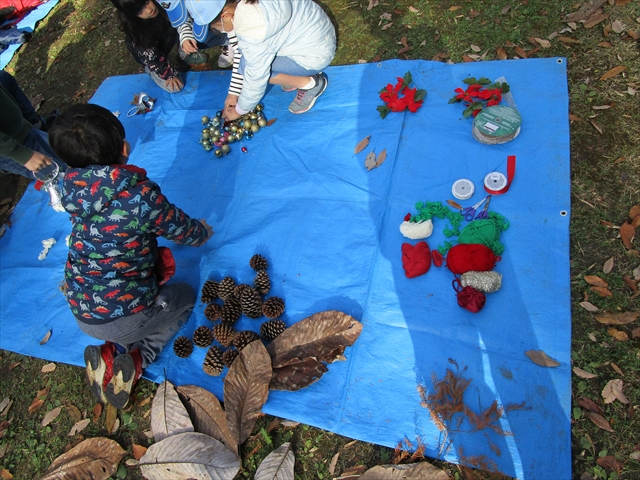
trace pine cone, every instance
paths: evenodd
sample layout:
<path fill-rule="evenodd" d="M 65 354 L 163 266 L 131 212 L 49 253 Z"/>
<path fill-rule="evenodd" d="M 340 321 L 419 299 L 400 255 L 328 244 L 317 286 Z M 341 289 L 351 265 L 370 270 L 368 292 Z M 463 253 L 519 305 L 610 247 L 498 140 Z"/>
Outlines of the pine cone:
<path fill-rule="evenodd" d="M 224 323 L 213 326 L 213 336 L 221 345 L 225 347 L 229 347 L 232 343 L 235 336 L 237 332 L 228 324 Z"/>
<path fill-rule="evenodd" d="M 213 334 L 210 328 L 206 326 L 199 326 L 195 331 L 193 337 L 193 342 L 196 346 L 201 347 L 206 347 L 210 346 L 213 341 Z"/>
<path fill-rule="evenodd" d="M 250 287 L 244 290 L 240 299 L 240 305 L 245 315 L 250 318 L 258 318 L 262 316 L 262 299 L 258 291 Z"/>
<path fill-rule="evenodd" d="M 233 292 L 236 284 L 233 278 L 227 276 L 221 280 L 218 286 L 218 296 L 222 299 L 226 301 L 229 297 L 233 296 Z"/>
<path fill-rule="evenodd" d="M 268 262 L 265 257 L 259 254 L 254 254 L 251 258 L 249 262 L 250 267 L 256 271 L 266 271 L 268 267 Z"/>
<path fill-rule="evenodd" d="M 281 320 L 270 320 L 262 324 L 260 328 L 260 335 L 263 340 L 268 341 L 275 339 L 279 335 L 284 332 L 286 328 L 286 324 Z"/>
<path fill-rule="evenodd" d="M 204 284 L 201 291 L 201 299 L 202 303 L 211 303 L 218 295 L 218 288 L 219 284 L 216 282 L 211 280 L 207 280 Z"/>
<path fill-rule="evenodd" d="M 250 285 L 244 284 L 238 284 L 234 289 L 234 290 L 233 294 L 236 299 L 240 300 L 243 292 L 247 289 L 251 289 Z"/>
<path fill-rule="evenodd" d="M 227 349 L 222 355 L 222 360 L 226 367 L 230 368 L 232 364 L 235 359 L 239 354 L 239 351 L 235 349 Z"/>
<path fill-rule="evenodd" d="M 242 312 L 241 309 L 240 302 L 234 297 L 232 296 L 227 299 L 222 307 L 221 316 L 222 322 L 226 323 L 231 324 L 239 319 Z"/>
<path fill-rule="evenodd" d="M 179 336 L 174 342 L 173 348 L 176 355 L 181 358 L 186 358 L 190 356 L 194 349 L 193 345 L 191 341 L 188 337 L 184 336 Z"/>
<path fill-rule="evenodd" d="M 258 271 L 253 283 L 255 288 L 260 294 L 265 295 L 269 292 L 271 285 L 270 279 L 266 271 Z"/>
<path fill-rule="evenodd" d="M 262 313 L 268 318 L 273 319 L 279 317 L 284 312 L 285 306 L 284 300 L 282 298 L 273 296 L 269 298 L 263 303 L 262 308 Z"/>
<path fill-rule="evenodd" d="M 203 369 L 206 374 L 213 376 L 217 376 L 221 374 L 223 370 L 224 366 L 222 359 L 222 348 L 215 346 L 209 348 L 205 357 L 203 364 Z"/>
<path fill-rule="evenodd" d="M 220 319 L 222 311 L 222 306 L 216 303 L 211 303 L 206 307 L 204 311 L 204 315 L 208 320 L 212 321 L 216 321 Z"/>
<path fill-rule="evenodd" d="M 260 336 L 256 332 L 249 330 L 245 330 L 240 332 L 236 335 L 234 339 L 233 344 L 237 349 L 239 351 L 243 349 L 247 345 L 253 341 L 260 339 Z"/>

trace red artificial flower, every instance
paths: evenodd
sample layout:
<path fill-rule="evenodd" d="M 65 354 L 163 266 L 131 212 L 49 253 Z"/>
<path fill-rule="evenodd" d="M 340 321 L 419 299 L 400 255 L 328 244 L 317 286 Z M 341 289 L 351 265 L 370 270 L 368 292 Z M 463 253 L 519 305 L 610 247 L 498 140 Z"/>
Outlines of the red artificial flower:
<path fill-rule="evenodd" d="M 417 88 L 410 89 L 408 86 L 403 89 L 404 98 L 407 102 L 407 108 L 413 113 L 415 113 L 419 107 L 423 104 L 422 100 L 416 102 L 415 97 L 417 90 Z"/>
<path fill-rule="evenodd" d="M 455 90 L 456 96 L 457 99 L 466 101 L 467 102 L 471 102 L 473 101 L 471 97 L 469 96 L 467 91 L 465 91 L 460 88 L 456 88 Z"/>

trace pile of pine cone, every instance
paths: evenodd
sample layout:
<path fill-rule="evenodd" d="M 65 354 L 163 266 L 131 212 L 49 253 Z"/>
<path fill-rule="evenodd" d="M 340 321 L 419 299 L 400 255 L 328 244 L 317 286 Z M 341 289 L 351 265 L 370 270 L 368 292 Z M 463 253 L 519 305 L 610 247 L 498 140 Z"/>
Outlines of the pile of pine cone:
<path fill-rule="evenodd" d="M 225 277 L 219 282 L 208 280 L 204 283 L 201 292 L 201 302 L 208 304 L 204 311 L 205 318 L 213 322 L 218 322 L 211 329 L 207 326 L 199 326 L 195 331 L 192 339 L 182 335 L 176 339 L 173 347 L 176 355 L 183 358 L 189 357 L 193 351 L 194 345 L 208 349 L 203 364 L 203 369 L 208 375 L 217 376 L 221 374 L 225 366 L 230 367 L 242 348 L 255 340 L 261 339 L 267 342 L 273 340 L 286 329 L 286 324 L 276 317 L 281 316 L 285 308 L 284 300 L 275 296 L 264 298 L 270 291 L 271 282 L 267 273 L 268 261 L 262 255 L 256 254 L 251 257 L 249 264 L 256 273 L 252 286 L 247 284 L 239 284 L 230 276 Z M 237 331 L 232 327 L 242 314 L 255 320 L 265 315 L 269 320 L 261 324 L 259 335 L 252 330 Z M 212 346 L 214 340 L 227 350 L 216 345 Z M 222 300 L 222 304 L 215 302 L 218 298 Z"/>

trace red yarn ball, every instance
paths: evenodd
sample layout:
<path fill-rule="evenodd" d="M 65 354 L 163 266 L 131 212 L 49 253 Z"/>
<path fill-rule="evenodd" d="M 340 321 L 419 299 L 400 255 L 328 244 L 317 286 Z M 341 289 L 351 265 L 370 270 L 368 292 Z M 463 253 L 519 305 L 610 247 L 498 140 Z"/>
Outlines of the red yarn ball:
<path fill-rule="evenodd" d="M 495 265 L 501 258 L 495 255 L 493 251 L 487 246 L 480 244 L 458 244 L 451 248 L 447 255 L 447 267 L 455 274 L 462 274 L 471 271 L 489 271 L 493 269 Z"/>
<path fill-rule="evenodd" d="M 457 299 L 459 306 L 473 313 L 478 313 L 484 306 L 486 302 L 486 298 L 485 294 L 470 286 L 465 286 L 457 295 Z"/>

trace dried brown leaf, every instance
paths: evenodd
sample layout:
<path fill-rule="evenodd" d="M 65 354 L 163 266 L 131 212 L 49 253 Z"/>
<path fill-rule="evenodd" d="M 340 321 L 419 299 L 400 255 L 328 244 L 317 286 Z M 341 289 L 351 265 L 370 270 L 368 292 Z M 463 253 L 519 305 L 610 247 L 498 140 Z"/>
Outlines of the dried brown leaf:
<path fill-rule="evenodd" d="M 590 122 L 594 127 L 600 134 L 603 134 L 603 130 L 602 129 L 594 120 L 590 120 Z"/>
<path fill-rule="evenodd" d="M 367 147 L 369 143 L 371 135 L 368 135 L 368 136 L 361 140 L 356 146 L 354 150 L 355 155 L 356 154 L 360 153 L 363 149 Z"/>
<path fill-rule="evenodd" d="M 382 149 L 384 150 L 379 154 L 378 155 L 376 159 L 376 167 L 378 167 L 385 161 L 387 156 L 386 149 Z"/>
<path fill-rule="evenodd" d="M 573 367 L 573 371 L 578 377 L 586 379 L 589 379 L 597 377 L 597 375 L 593 373 L 589 372 L 586 371 L 577 367 Z"/>
<path fill-rule="evenodd" d="M 534 36 L 534 40 L 543 48 L 551 48 L 551 43 L 547 40 L 535 37 Z"/>
<path fill-rule="evenodd" d="M 46 344 L 49 340 L 51 336 L 52 332 L 50 329 L 44 336 L 39 343 L 40 343 L 40 345 Z"/>
<path fill-rule="evenodd" d="M 102 411 L 102 404 L 97 402 L 93 409 L 93 413 L 92 422 L 97 423 L 101 415 Z"/>
<path fill-rule="evenodd" d="M 615 339 L 621 342 L 625 342 L 629 340 L 629 338 L 626 332 L 618 330 L 613 327 L 611 327 L 607 329 L 608 334 L 614 338 Z"/>
<path fill-rule="evenodd" d="M 141 446 L 143 445 L 133 444 L 132 446 L 133 454 L 134 458 L 139 461 L 146 452 L 147 451 L 147 447 Z"/>
<path fill-rule="evenodd" d="M 606 281 L 595 275 L 586 275 L 585 274 L 584 279 L 588 284 L 599 287 L 605 287 L 605 288 L 609 285 Z"/>
<path fill-rule="evenodd" d="M 261 411 L 262 405 L 266 402 L 272 374 L 271 360 L 261 340 L 256 340 L 243 348 L 226 375 L 224 385 L 224 402 L 228 426 L 235 444 L 242 444 L 249 436 Z"/>
<path fill-rule="evenodd" d="M 462 8 L 461 6 L 451 6 L 449 9 L 450 13 L 451 12 L 458 10 Z"/>
<path fill-rule="evenodd" d="M 522 58 L 525 59 L 528 57 L 527 53 L 522 47 L 516 46 L 514 49 L 515 53 Z"/>
<path fill-rule="evenodd" d="M 636 216 L 632 221 L 631 226 L 635 228 L 640 227 L 640 216 Z"/>
<path fill-rule="evenodd" d="M 498 59 L 503 60 L 507 60 L 508 58 L 508 56 L 505 50 L 503 49 L 498 47 L 496 50 L 497 55 Z"/>
<path fill-rule="evenodd" d="M 290 363 L 281 367 L 273 368 L 272 377 L 269 388 L 273 390 L 282 390 L 295 391 L 308 386 L 317 381 L 328 371 L 328 367 L 324 363 L 313 357 L 302 359 L 294 363 Z"/>
<path fill-rule="evenodd" d="M 630 404 L 623 392 L 623 381 L 620 379 L 611 379 L 605 386 L 602 392 L 602 396 L 605 404 L 612 403 L 617 399 L 624 404 Z"/>
<path fill-rule="evenodd" d="M 116 432 L 119 426 L 119 422 L 117 416 L 117 409 L 109 403 L 107 403 L 107 406 L 105 422 L 105 427 L 108 433 L 112 434 Z"/>
<path fill-rule="evenodd" d="M 115 440 L 102 437 L 98 437 L 85 440 L 62 455 L 56 458 L 40 480 L 49 480 L 90 478 L 96 480 L 105 480 L 115 473 L 120 462 L 126 453 Z"/>
<path fill-rule="evenodd" d="M 631 335 L 633 339 L 638 338 L 640 338 L 640 327 L 637 327 L 632 330 L 632 335 Z"/>
<path fill-rule="evenodd" d="M 10 471 L 7 470 L 3 468 L 1 469 L 0 470 L 0 478 L 2 478 L 4 480 L 11 480 L 14 478 Z"/>
<path fill-rule="evenodd" d="M 629 218 L 632 219 L 633 219 L 636 217 L 640 216 L 640 205 L 633 205 L 635 206 L 631 207 L 629 214 Z"/>
<path fill-rule="evenodd" d="M 600 315 L 596 315 L 596 320 L 600 323 L 608 325 L 622 325 L 631 323 L 636 320 L 640 314 L 639 312 L 625 312 L 616 314 L 612 313 L 604 313 Z"/>
<path fill-rule="evenodd" d="M 604 48 L 612 48 L 612 44 L 608 41 L 598 42 L 597 46 Z"/>
<path fill-rule="evenodd" d="M 463 55 L 462 60 L 467 63 L 472 63 L 476 61 L 476 60 L 471 57 L 467 55 Z"/>
<path fill-rule="evenodd" d="M 610 365 L 620 376 L 624 376 L 624 375 L 621 369 L 613 362 L 612 361 Z"/>
<path fill-rule="evenodd" d="M 200 387 L 193 385 L 176 387 L 179 396 L 187 410 L 193 423 L 194 431 L 206 434 L 220 441 L 237 456 L 238 452 L 238 446 L 235 442 L 228 426 L 225 412 L 216 396 L 212 393 Z"/>
<path fill-rule="evenodd" d="M 359 480 L 448 480 L 450 477 L 445 471 L 427 462 L 420 462 L 401 465 L 379 465 L 367 470 L 364 474 L 359 477 Z"/>
<path fill-rule="evenodd" d="M 62 410 L 62 406 L 59 406 L 49 411 L 44 417 L 41 423 L 42 426 L 46 426 L 49 424 L 59 416 Z"/>
<path fill-rule="evenodd" d="M 620 473 L 624 467 L 624 463 L 619 460 L 613 455 L 608 455 L 603 457 L 599 457 L 597 460 L 598 465 L 608 470 L 615 470 L 616 472 Z"/>
<path fill-rule="evenodd" d="M 587 412 L 586 415 L 596 426 L 606 431 L 613 433 L 614 431 L 607 420 L 601 415 L 593 412 Z"/>
<path fill-rule="evenodd" d="M 597 13 L 588 18 L 584 23 L 584 27 L 588 29 L 593 27 L 597 25 L 603 21 L 609 18 L 609 13 Z"/>
<path fill-rule="evenodd" d="M 74 421 L 75 422 L 79 422 L 83 417 L 81 412 L 77 406 L 70 404 L 69 403 L 66 407 L 67 412 Z"/>
<path fill-rule="evenodd" d="M 627 249 L 631 250 L 633 247 L 632 243 L 634 239 L 636 232 L 635 228 L 627 222 L 626 222 L 620 226 L 620 234 L 624 245 Z"/>
<path fill-rule="evenodd" d="M 173 384 L 166 380 L 159 385 L 153 401 L 151 411 L 151 429 L 154 435 L 155 442 L 159 442 L 165 438 L 176 434 L 195 431 L 187 410 L 180 399 Z"/>
<path fill-rule="evenodd" d="M 269 120 L 268 119 L 266 126 L 268 127 L 273 125 L 277 120 L 277 118 L 273 118 Z"/>
<path fill-rule="evenodd" d="M 595 12 L 596 12 L 605 1 L 606 0 L 591 0 L 589 1 L 585 1 L 579 9 L 578 11 L 569 14 L 565 16 L 562 20 L 564 22 L 576 22 L 584 20 L 588 18 Z"/>
<path fill-rule="evenodd" d="M 48 373 L 53 372 L 56 368 L 56 364 L 54 363 L 50 363 L 46 364 L 41 368 L 41 372 L 44 373 Z"/>
<path fill-rule="evenodd" d="M 604 74 L 600 77 L 600 80 L 606 80 L 616 76 L 623 72 L 625 69 L 626 71 L 626 66 L 622 65 L 620 65 L 611 69 Z"/>
<path fill-rule="evenodd" d="M 87 418 L 75 423 L 68 434 L 68 436 L 73 436 L 85 429 L 89 424 L 91 420 L 91 419 Z"/>
<path fill-rule="evenodd" d="M 567 44 L 579 44 L 583 43 L 579 40 L 569 37 L 568 37 L 561 36 L 557 37 L 560 42 Z"/>
<path fill-rule="evenodd" d="M 614 265 L 614 257 L 610 257 L 605 263 L 603 267 L 603 271 L 605 274 L 609 274 L 612 270 Z"/>
<path fill-rule="evenodd" d="M 532 361 L 536 364 L 540 366 L 547 367 L 556 367 L 561 364 L 555 360 L 547 355 L 544 351 L 540 350 L 529 350 L 524 352 L 530 359 Z"/>
<path fill-rule="evenodd" d="M 377 166 L 376 161 L 376 156 L 374 151 L 371 151 L 366 157 L 364 164 L 368 171 L 369 171 L 376 167 Z"/>
<path fill-rule="evenodd" d="M 587 397 L 584 396 L 577 399 L 577 402 L 580 407 L 590 412 L 596 413 L 602 416 L 602 409 L 594 401 Z"/>
<path fill-rule="evenodd" d="M 611 291 L 604 287 L 591 286 L 590 290 L 599 294 L 600 296 L 605 297 L 612 297 L 613 295 Z"/>
<path fill-rule="evenodd" d="M 638 289 L 636 282 L 629 277 L 627 276 L 623 276 L 623 280 L 626 285 L 634 292 L 636 292 Z"/>

